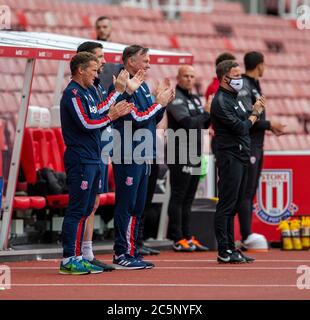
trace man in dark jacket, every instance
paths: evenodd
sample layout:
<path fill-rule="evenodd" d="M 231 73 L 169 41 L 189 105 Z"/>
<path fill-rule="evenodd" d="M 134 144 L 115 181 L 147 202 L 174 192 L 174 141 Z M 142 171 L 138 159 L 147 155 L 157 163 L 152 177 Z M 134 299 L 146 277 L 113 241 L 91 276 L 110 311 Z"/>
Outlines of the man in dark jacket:
<path fill-rule="evenodd" d="M 239 203 L 243 202 L 247 178 L 247 167 L 250 156 L 250 129 L 259 118 L 264 108 L 264 97 L 260 98 L 254 105 L 253 111 L 249 116 L 242 103 L 237 101 L 237 96 L 242 87 L 242 82 L 241 71 L 238 63 L 231 60 L 227 60 L 220 63 L 216 69 L 217 76 L 220 82 L 220 87 L 213 100 L 211 106 L 211 121 L 215 131 L 216 149 L 216 155 L 219 180 L 218 179 L 219 201 L 216 208 L 215 221 L 215 231 L 218 244 L 218 257 L 217 259 L 219 263 L 240 263 L 253 261 L 254 259 L 245 256 L 235 248 L 234 239 L 234 217 L 237 212 Z"/>
<path fill-rule="evenodd" d="M 199 172 L 201 163 L 200 158 L 202 154 L 202 146 L 203 142 L 201 138 L 203 129 L 207 129 L 210 123 L 209 104 L 203 106 L 199 97 L 191 92 L 195 84 L 195 69 L 191 66 L 183 66 L 179 68 L 177 79 L 176 98 L 167 106 L 168 124 L 168 128 L 175 134 L 183 131 L 185 139 L 175 139 L 175 144 L 174 148 L 168 148 L 167 160 L 170 171 L 170 178 L 171 192 L 168 210 L 169 220 L 168 235 L 174 242 L 173 249 L 180 252 L 203 251 L 207 250 L 189 231 L 191 206 L 193 202 L 200 178 Z M 173 150 L 175 157 L 175 161 L 170 164 L 169 157 L 169 152 Z M 196 146 L 189 137 L 190 133 L 195 134 Z M 168 136 L 168 146 L 170 145 L 169 140 L 170 133 Z M 182 161 L 183 156 L 185 161 Z"/>
<path fill-rule="evenodd" d="M 86 219 L 92 213 L 102 174 L 100 169 L 101 155 L 101 130 L 119 117 L 129 113 L 132 105 L 124 101 L 115 104 L 116 99 L 125 91 L 128 78 L 126 72 L 119 75 L 115 84 L 116 91 L 101 99 L 94 93 L 93 82 L 97 75 L 99 60 L 90 52 L 80 52 L 73 57 L 70 64 L 72 79 L 64 91 L 60 104 L 61 124 L 66 150 L 64 156 L 65 171 L 68 179 L 69 201 L 62 227 L 63 249 L 63 260 L 58 271 L 62 274 L 82 274 L 103 272 L 104 269 L 92 264 L 86 259 L 82 257 L 81 247 Z"/>
<path fill-rule="evenodd" d="M 263 152 L 265 131 L 270 130 L 277 135 L 283 134 L 285 126 L 278 122 L 266 120 L 265 110 L 261 115 L 260 120 L 256 122 L 250 130 L 251 145 L 250 152 L 250 159 L 248 167 L 248 177 L 245 198 L 239 207 L 238 214 L 243 247 L 245 249 L 266 249 L 264 248 L 257 247 L 257 244 L 266 242 L 265 238 L 261 235 L 252 233 L 252 212 L 253 202 L 257 188 L 263 164 Z M 243 87 L 238 96 L 238 100 L 240 100 L 248 112 L 251 113 L 255 103 L 262 95 L 261 87 L 258 79 L 263 76 L 264 70 L 264 57 L 262 53 L 253 51 L 245 54 L 244 58 L 244 62 L 246 73 L 242 75 L 243 81 Z"/>
<path fill-rule="evenodd" d="M 166 105 L 174 98 L 174 91 L 171 87 L 162 86 L 155 98 L 155 104 L 152 99 L 150 91 L 146 83 L 144 81 L 141 85 L 133 94 L 130 102 L 134 103 L 134 107 L 128 115 L 119 119 L 114 124 L 114 128 L 118 133 L 120 141 L 113 136 L 113 157 L 112 157 L 116 189 L 115 188 L 116 200 L 114 220 L 115 230 L 115 240 L 114 249 L 115 253 L 113 261 L 117 268 L 128 269 L 138 269 L 151 268 L 155 265 L 149 262 L 141 260 L 137 246 L 138 230 L 145 204 L 147 192 L 148 178 L 151 168 L 150 164 L 156 156 L 156 125 L 162 119 Z M 123 54 L 123 61 L 125 69 L 133 77 L 141 69 L 146 72 L 150 67 L 150 57 L 148 53 L 148 49 L 137 45 L 132 45 L 124 49 Z M 141 148 L 147 136 L 140 136 L 140 139 L 132 139 L 143 133 L 148 134 L 151 140 L 146 148 Z M 109 88 L 113 93 L 114 89 L 113 85 Z"/>

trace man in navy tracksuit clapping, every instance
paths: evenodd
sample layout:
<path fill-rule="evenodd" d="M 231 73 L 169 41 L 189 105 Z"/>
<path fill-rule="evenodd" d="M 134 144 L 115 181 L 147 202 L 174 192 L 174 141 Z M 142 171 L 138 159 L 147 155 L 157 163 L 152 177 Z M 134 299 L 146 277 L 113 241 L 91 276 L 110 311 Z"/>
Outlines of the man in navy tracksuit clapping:
<path fill-rule="evenodd" d="M 63 223 L 63 254 L 64 258 L 61 263 L 59 273 L 64 274 L 77 274 L 98 273 L 104 270 L 92 264 L 81 256 L 81 250 L 85 221 L 93 209 L 101 175 L 100 167 L 101 157 L 101 129 L 108 125 L 116 119 L 129 113 L 133 105 L 123 100 L 115 104 L 117 98 L 125 91 L 129 75 L 126 71 L 121 72 L 115 82 L 115 89 L 104 101 L 100 101 L 94 94 L 92 85 L 97 75 L 99 61 L 92 53 L 82 52 L 73 57 L 70 64 L 72 79 L 64 91 L 60 104 L 62 132 L 66 146 L 64 158 L 65 170 L 68 178 L 69 198 L 69 203 Z"/>
<path fill-rule="evenodd" d="M 162 118 L 165 110 L 164 108 L 174 97 L 174 90 L 166 83 L 162 83 L 159 87 L 154 103 L 147 85 L 144 81 L 141 86 L 134 92 L 130 102 L 134 103 L 134 107 L 129 114 L 124 117 L 118 119 L 113 125 L 114 129 L 118 131 L 120 137 L 120 141 L 114 137 L 113 151 L 113 155 L 112 159 L 116 186 L 116 200 L 114 220 L 115 230 L 115 241 L 114 248 L 115 254 L 113 260 L 114 265 L 118 268 L 127 269 L 138 269 L 151 268 L 154 266 L 151 262 L 144 261 L 139 256 L 136 244 L 140 220 L 144 209 L 147 193 L 148 177 L 150 173 L 150 164 L 153 160 L 155 156 L 156 134 L 156 125 Z M 132 78 L 140 69 L 147 71 L 150 67 L 150 58 L 148 53 L 148 49 L 137 45 L 133 45 L 126 48 L 123 52 L 123 62 L 126 72 L 127 70 Z M 114 90 L 114 86 L 110 86 L 110 92 Z M 145 130 L 138 131 L 140 128 Z"/>

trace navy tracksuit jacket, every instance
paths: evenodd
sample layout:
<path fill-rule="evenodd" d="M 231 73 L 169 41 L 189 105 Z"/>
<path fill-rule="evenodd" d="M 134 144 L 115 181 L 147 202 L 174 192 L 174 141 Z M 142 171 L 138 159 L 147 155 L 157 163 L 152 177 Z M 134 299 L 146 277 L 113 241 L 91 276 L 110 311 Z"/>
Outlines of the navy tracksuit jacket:
<path fill-rule="evenodd" d="M 162 119 L 165 109 L 159 104 L 153 103 L 149 89 L 146 83 L 143 83 L 135 92 L 132 96 L 130 102 L 134 102 L 135 106 L 131 113 L 113 122 L 113 127 L 120 133 L 121 141 L 117 141 L 114 136 L 113 153 L 113 165 L 116 187 L 116 202 L 114 218 L 115 234 L 115 241 L 114 250 L 116 255 L 127 254 L 135 257 L 138 253 L 136 246 L 140 221 L 144 208 L 147 194 L 148 178 L 150 171 L 150 163 L 156 156 L 155 150 L 156 140 L 156 125 Z M 132 141 L 134 134 L 139 129 L 146 129 L 153 139 L 153 144 L 139 156 L 134 154 L 134 151 L 141 142 L 139 141 Z M 113 84 L 108 92 L 113 92 L 114 89 Z M 133 125 L 131 129 L 126 126 L 129 124 Z"/>
<path fill-rule="evenodd" d="M 107 97 L 99 97 L 98 93 L 94 87 L 85 89 L 76 82 L 72 80 L 64 90 L 60 105 L 61 120 L 62 132 L 66 146 L 64 158 L 65 170 L 67 175 L 69 191 L 69 203 L 64 220 L 62 229 L 64 257 L 78 256 L 81 255 L 81 243 L 82 243 L 85 221 L 91 213 L 93 209 L 101 178 L 102 173 L 100 168 L 101 158 L 101 129 L 107 127 L 111 122 L 110 118 L 105 115 L 109 108 L 116 100 L 120 94 L 114 91 Z"/>

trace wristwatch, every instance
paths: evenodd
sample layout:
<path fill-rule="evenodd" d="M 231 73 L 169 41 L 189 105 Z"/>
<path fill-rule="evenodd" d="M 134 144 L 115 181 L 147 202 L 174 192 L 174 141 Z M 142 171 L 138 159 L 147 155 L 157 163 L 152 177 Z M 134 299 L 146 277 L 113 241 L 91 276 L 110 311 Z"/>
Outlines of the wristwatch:
<path fill-rule="evenodd" d="M 260 118 L 261 113 L 258 111 L 254 109 L 251 114 L 251 116 L 255 116 L 257 119 L 258 121 Z"/>

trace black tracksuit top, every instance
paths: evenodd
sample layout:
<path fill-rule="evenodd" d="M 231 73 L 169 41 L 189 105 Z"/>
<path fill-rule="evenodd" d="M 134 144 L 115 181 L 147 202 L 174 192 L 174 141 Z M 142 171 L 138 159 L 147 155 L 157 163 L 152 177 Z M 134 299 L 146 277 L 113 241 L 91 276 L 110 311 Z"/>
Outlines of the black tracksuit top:
<path fill-rule="evenodd" d="M 237 99 L 241 101 L 249 114 L 253 111 L 253 106 L 258 98 L 262 95 L 262 92 L 259 81 L 245 74 L 242 75 L 243 81 L 243 88 L 239 93 Z M 264 142 L 265 130 L 270 130 L 270 121 L 266 121 L 266 115 L 265 111 L 260 115 L 260 120 L 255 123 L 250 130 L 251 146 L 258 148 L 263 148 Z"/>
<path fill-rule="evenodd" d="M 187 145 L 181 145 L 177 139 L 174 148 L 175 146 L 175 152 L 177 163 L 179 159 L 178 155 L 180 151 L 187 154 L 187 165 L 193 165 L 190 160 L 190 155 L 200 157 L 202 153 L 202 146 L 203 142 L 201 139 L 201 131 L 208 128 L 210 124 L 210 117 L 209 113 L 205 112 L 204 108 L 198 95 L 193 94 L 177 85 L 176 88 L 176 95 L 174 100 L 167 106 L 168 128 L 176 131 L 179 129 L 184 129 L 187 134 Z M 197 136 L 196 143 L 197 149 L 192 145 L 189 139 L 189 133 L 191 129 L 196 129 Z"/>
<path fill-rule="evenodd" d="M 232 92 L 221 87 L 220 87 L 213 100 L 211 106 L 211 120 L 215 133 L 215 144 L 216 148 L 215 152 L 217 159 L 222 152 L 229 153 L 241 161 L 248 162 L 250 157 L 250 129 L 252 126 L 252 122 L 248 120 L 249 114 L 241 102 L 237 100 L 237 92 Z"/>

